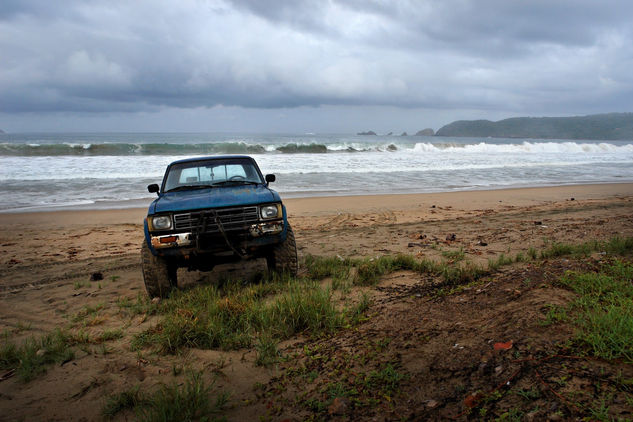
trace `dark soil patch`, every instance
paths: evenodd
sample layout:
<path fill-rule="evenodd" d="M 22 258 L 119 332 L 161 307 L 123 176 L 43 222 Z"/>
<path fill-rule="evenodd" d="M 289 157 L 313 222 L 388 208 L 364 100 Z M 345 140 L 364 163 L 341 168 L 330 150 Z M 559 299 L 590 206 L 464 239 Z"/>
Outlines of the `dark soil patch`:
<path fill-rule="evenodd" d="M 593 420 L 626 419 L 633 417 L 633 364 L 616 361 L 606 361 L 587 356 L 581 346 L 574 344 L 574 326 L 561 323 L 544 325 L 551 306 L 565 306 L 575 295 L 556 282 L 567 271 L 594 271 L 601 266 L 600 256 L 587 259 L 555 259 L 533 263 L 516 264 L 475 283 L 438 295 L 434 280 L 408 273 L 405 278 L 419 277 L 413 282 L 381 284 L 368 321 L 359 327 L 341 332 L 337 336 L 288 350 L 288 360 L 280 366 L 280 374 L 258 390 L 258 398 L 267 408 L 268 416 L 281 420 L 416 420 L 463 419 L 556 420 L 586 418 Z"/>

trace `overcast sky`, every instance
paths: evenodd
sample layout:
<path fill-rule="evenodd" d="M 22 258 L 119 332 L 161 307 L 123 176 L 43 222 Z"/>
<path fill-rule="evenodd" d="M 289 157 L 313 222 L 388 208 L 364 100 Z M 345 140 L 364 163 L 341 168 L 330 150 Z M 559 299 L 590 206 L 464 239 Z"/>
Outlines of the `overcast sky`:
<path fill-rule="evenodd" d="M 633 2 L 627 0 L 435 0 L 403 1 L 372 0 L 328 1 L 294 0 L 269 1 L 143 0 L 99 1 L 1 0 L 0 5 L 0 128 L 6 131 L 182 131 L 281 132 L 356 132 L 362 130 L 413 132 L 428 127 L 436 129 L 456 119 L 500 119 L 515 116 L 562 116 L 633 110 Z"/>

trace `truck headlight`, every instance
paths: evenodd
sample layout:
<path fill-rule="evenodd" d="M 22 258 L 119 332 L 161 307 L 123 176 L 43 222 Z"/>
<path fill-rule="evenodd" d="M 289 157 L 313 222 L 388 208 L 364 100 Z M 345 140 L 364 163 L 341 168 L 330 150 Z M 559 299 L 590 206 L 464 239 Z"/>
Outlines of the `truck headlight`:
<path fill-rule="evenodd" d="M 260 215 L 262 219 L 270 219 L 277 218 L 281 216 L 281 208 L 280 204 L 276 204 L 272 205 L 268 205 L 260 207 Z"/>
<path fill-rule="evenodd" d="M 161 216 L 155 216 L 151 218 L 151 225 L 152 229 L 157 230 L 166 230 L 171 229 L 172 225 L 172 221 L 170 216 L 166 216 L 165 215 Z"/>

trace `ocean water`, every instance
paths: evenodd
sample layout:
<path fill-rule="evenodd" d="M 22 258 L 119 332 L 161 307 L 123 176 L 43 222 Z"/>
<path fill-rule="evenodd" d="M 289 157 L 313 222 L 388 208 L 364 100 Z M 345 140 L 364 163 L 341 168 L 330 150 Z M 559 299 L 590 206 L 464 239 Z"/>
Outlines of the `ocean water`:
<path fill-rule="evenodd" d="M 377 136 L 301 134 L 135 133 L 24 133 L 20 134 L 0 134 L 0 211 L 14 211 L 56 209 L 61 207 L 108 208 L 142 206 L 149 203 L 154 195 L 147 192 L 146 185 L 160 182 L 167 164 L 174 160 L 188 157 L 221 154 L 246 154 L 255 157 L 263 173 L 276 173 L 277 181 L 271 186 L 285 197 L 433 192 L 594 183 L 633 182 L 633 141 L 578 141 L 523 139 Z"/>

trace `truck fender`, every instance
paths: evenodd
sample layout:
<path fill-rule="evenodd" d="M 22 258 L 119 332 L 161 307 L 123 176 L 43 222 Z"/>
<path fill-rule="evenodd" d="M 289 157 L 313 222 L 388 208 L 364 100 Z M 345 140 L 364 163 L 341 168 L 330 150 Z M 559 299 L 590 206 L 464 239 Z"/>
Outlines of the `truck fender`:
<path fill-rule="evenodd" d="M 151 241 L 151 236 L 150 236 L 148 227 L 147 218 L 145 218 L 144 221 L 144 235 L 146 244 L 147 244 L 150 251 L 154 256 L 158 256 L 158 255 L 157 251 L 153 248 Z"/>

